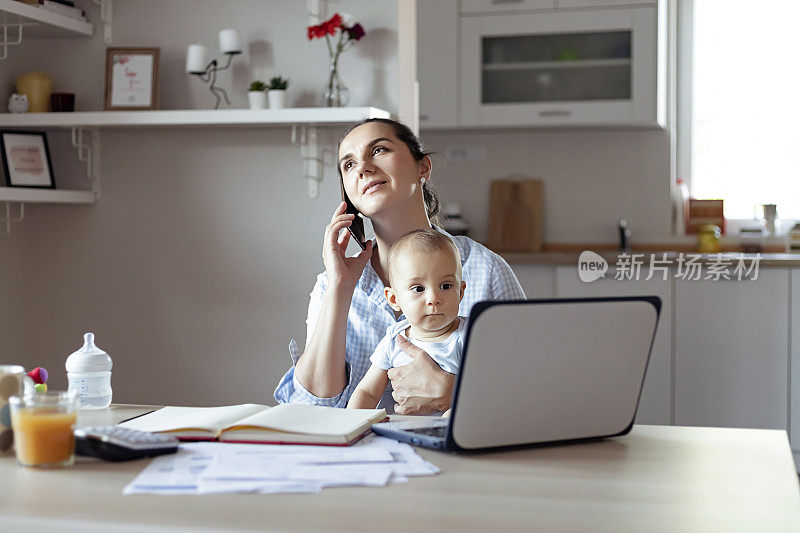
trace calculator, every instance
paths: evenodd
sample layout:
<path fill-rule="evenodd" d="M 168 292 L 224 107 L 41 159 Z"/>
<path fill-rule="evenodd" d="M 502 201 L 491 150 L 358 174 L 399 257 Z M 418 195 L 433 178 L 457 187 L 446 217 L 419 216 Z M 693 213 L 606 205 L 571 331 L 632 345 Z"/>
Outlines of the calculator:
<path fill-rule="evenodd" d="M 76 454 L 84 456 L 95 457 L 108 461 L 118 462 L 177 452 L 179 442 L 177 438 L 169 435 L 157 434 L 115 426 L 94 426 L 74 429 L 76 448 Z"/>

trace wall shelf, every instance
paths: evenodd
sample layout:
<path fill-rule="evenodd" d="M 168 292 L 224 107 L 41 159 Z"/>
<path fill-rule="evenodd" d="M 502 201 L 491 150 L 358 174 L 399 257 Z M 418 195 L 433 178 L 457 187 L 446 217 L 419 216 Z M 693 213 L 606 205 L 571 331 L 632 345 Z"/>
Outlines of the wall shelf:
<path fill-rule="evenodd" d="M 256 126 L 260 127 L 281 126 L 330 126 L 345 125 L 368 118 L 389 118 L 390 112 L 372 107 L 312 107 L 308 108 L 294 108 L 255 110 L 246 109 L 218 110 L 171 110 L 149 111 L 102 111 L 55 113 L 0 114 L 0 128 L 129 128 L 133 127 L 154 128 L 188 126 Z"/>
<path fill-rule="evenodd" d="M 254 110 L 246 109 L 218 110 L 103 111 L 50 113 L 0 114 L 0 129 L 72 129 L 72 144 L 78 151 L 78 159 L 87 163 L 87 177 L 92 184 L 92 190 L 70 190 L 0 187 L 0 202 L 6 203 L 6 218 L 0 218 L 10 233 L 10 223 L 22 221 L 24 203 L 94 204 L 99 196 L 99 169 L 96 163 L 99 157 L 100 143 L 100 131 L 106 129 L 154 129 L 180 127 L 212 128 L 217 127 L 292 127 L 292 141 L 300 144 L 300 153 L 309 196 L 317 197 L 319 182 L 322 178 L 322 152 L 318 140 L 318 127 L 344 126 L 369 118 L 390 118 L 390 112 L 381 109 L 366 107 L 321 107 Z M 20 203 L 20 216 L 16 220 L 10 217 L 10 203 Z M 11 0 L 0 0 L 0 13 L 3 5 Z M 88 137 L 84 142 L 84 132 L 89 133 Z"/>
<path fill-rule="evenodd" d="M 21 3 L 14 0 L 0 0 L 0 24 L 8 24 L 15 25 L 24 24 L 24 36 L 34 38 L 67 37 L 85 37 L 93 35 L 93 27 L 91 23 L 50 11 L 46 9 Z"/>
<path fill-rule="evenodd" d="M 96 199 L 96 195 L 95 191 L 89 190 L 65 190 L 10 187 L 0 187 L 0 202 L 29 203 L 51 203 L 74 204 L 90 204 L 94 203 Z"/>

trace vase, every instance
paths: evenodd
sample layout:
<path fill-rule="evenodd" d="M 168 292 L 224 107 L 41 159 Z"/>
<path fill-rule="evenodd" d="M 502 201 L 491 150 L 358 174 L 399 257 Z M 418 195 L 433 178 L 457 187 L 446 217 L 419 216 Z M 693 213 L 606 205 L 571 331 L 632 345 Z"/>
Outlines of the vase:
<path fill-rule="evenodd" d="M 338 67 L 338 55 L 330 57 L 329 74 L 328 79 L 323 94 L 324 102 L 327 107 L 337 107 L 346 106 L 349 100 L 349 90 L 342 82 L 339 76 Z"/>
<path fill-rule="evenodd" d="M 286 90 L 268 90 L 269 105 L 270 109 L 280 109 L 285 107 L 285 100 Z"/>
<path fill-rule="evenodd" d="M 266 109 L 267 105 L 267 93 L 264 91 L 248 91 L 248 100 L 250 109 Z"/>
<path fill-rule="evenodd" d="M 53 83 L 45 73 L 41 71 L 35 71 L 17 78 L 15 82 L 17 93 L 27 95 L 29 105 L 28 112 L 30 113 L 47 112 L 50 102 L 50 97 L 53 87 Z"/>

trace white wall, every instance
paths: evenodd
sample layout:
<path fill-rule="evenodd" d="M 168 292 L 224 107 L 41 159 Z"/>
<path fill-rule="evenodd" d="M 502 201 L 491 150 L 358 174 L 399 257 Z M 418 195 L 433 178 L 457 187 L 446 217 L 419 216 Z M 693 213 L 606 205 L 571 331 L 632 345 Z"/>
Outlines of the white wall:
<path fill-rule="evenodd" d="M 182 129 L 102 131 L 102 197 L 95 206 L 27 205 L 26 219 L 0 238 L 0 361 L 49 368 L 52 388 L 65 388 L 64 359 L 81 345 L 83 332 L 95 331 L 98 345 L 110 353 L 115 363 L 112 380 L 115 401 L 202 405 L 249 401 L 271 403 L 274 385 L 289 365 L 287 343 L 293 337 L 304 343 L 306 305 L 317 273 L 322 270 L 321 251 L 322 231 L 339 198 L 335 169 L 328 165 L 318 199 L 306 197 L 298 146 L 290 143 L 290 129 Z M 231 78 L 221 74 L 221 84 L 229 90 L 235 107 L 245 107 L 247 85 L 252 78 L 281 74 L 291 78 L 289 105 L 316 105 L 328 69 L 325 43 L 306 39 L 305 1 L 118 0 L 115 4 L 114 46 L 161 46 L 162 61 L 161 109 L 210 108 L 214 100 L 198 80 L 183 73 L 186 45 L 198 41 L 217 51 L 217 30 L 238 27 L 249 49 L 235 61 Z M 396 1 L 347 0 L 330 4 L 332 9 L 353 13 L 366 29 L 368 35 L 342 58 L 354 105 L 375 105 L 395 111 L 397 94 Z M 78 110 L 102 109 L 105 44 L 99 34 L 92 38 L 30 41 L 9 51 L 9 60 L 0 67 L 0 98 L 6 101 L 14 77 L 34 69 L 46 70 L 58 90 L 77 92 Z M 63 132 L 50 133 L 57 184 L 87 185 Z M 342 130 L 324 131 L 324 143 L 333 148 Z M 91 1 L 83 1 L 93 19 L 98 17 Z"/>
<path fill-rule="evenodd" d="M 632 230 L 634 242 L 669 242 L 671 238 L 671 215 L 669 181 L 669 133 L 659 130 L 613 131 L 540 131 L 519 129 L 485 132 L 422 132 L 426 147 L 437 152 L 438 169 L 434 169 L 433 178 L 442 191 L 444 200 L 460 203 L 466 221 L 474 228 L 473 237 L 485 241 L 488 236 L 489 181 L 516 175 L 542 179 L 544 183 L 544 241 L 561 243 L 618 242 L 616 225 L 621 218 L 627 219 Z M 447 160 L 447 146 L 485 149 L 486 159 L 482 161 Z"/>
<path fill-rule="evenodd" d="M 338 186 L 332 166 L 327 167 L 319 198 L 310 200 L 304 193 L 298 146 L 290 144 L 288 129 L 185 129 L 104 131 L 102 135 L 102 197 L 95 206 L 27 206 L 26 220 L 7 235 L 0 233 L 0 361 L 49 368 L 52 387 L 64 388 L 63 359 L 80 345 L 83 332 L 91 330 L 113 357 L 115 401 L 205 405 L 230 402 L 271 402 L 274 385 L 289 363 L 286 345 L 292 336 L 304 342 L 307 298 L 321 264 L 321 232 L 338 200 Z M 628 217 L 636 239 L 657 241 L 669 235 L 668 134 L 658 131 L 600 131 L 566 132 L 510 130 L 486 132 L 422 132 L 428 147 L 440 152 L 433 175 L 445 200 L 460 202 L 478 240 L 485 239 L 489 179 L 517 173 L 545 179 L 546 241 L 614 241 L 616 220 Z M 209 108 L 214 100 L 200 81 L 183 73 L 186 45 L 199 41 L 215 52 L 218 29 L 238 27 L 249 49 L 220 80 L 231 93 L 234 107 L 245 107 L 245 89 L 251 78 L 280 74 L 292 78 L 289 105 L 313 105 L 324 82 L 327 55 L 324 43 L 305 40 L 305 1 L 116 0 L 113 46 L 160 46 L 162 55 L 161 109 Z M 79 111 L 102 108 L 105 45 L 99 34 L 90 39 L 30 41 L 9 50 L 9 58 L 0 65 L 0 101 L 6 102 L 14 77 L 38 68 L 47 71 L 58 90 L 76 92 Z M 331 3 L 332 9 L 354 13 L 367 29 L 367 36 L 342 59 L 355 105 L 374 105 L 395 111 L 397 98 L 396 1 L 343 0 Z M 63 132 L 50 135 L 59 185 L 87 185 Z M 444 155 L 447 145 L 485 145 L 487 161 L 447 161 Z M 333 147 L 342 131 L 326 131 L 325 140 Z M 94 3 L 83 0 L 93 19 L 98 18 Z M 538 275 L 523 276 L 536 286 Z"/>

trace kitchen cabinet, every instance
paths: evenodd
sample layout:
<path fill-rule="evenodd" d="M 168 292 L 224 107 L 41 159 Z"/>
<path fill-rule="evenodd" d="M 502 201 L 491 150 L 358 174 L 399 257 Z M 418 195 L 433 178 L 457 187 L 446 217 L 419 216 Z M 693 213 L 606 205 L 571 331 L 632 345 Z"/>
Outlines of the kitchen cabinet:
<path fill-rule="evenodd" d="M 612 126 L 664 127 L 666 122 L 666 0 L 471 0 L 424 0 L 418 3 L 418 59 L 420 127 L 424 129 L 467 127 L 543 126 L 549 127 Z"/>
<path fill-rule="evenodd" d="M 556 0 L 461 0 L 460 13 L 477 13 L 518 11 L 544 9 L 556 9 Z"/>
<path fill-rule="evenodd" d="M 560 266 L 556 268 L 555 284 L 557 297 L 594 297 L 655 295 L 661 298 L 662 306 L 655 338 L 635 423 L 669 425 L 671 421 L 672 389 L 671 385 L 672 365 L 672 311 L 671 280 L 655 276 L 650 280 L 632 280 L 620 281 L 614 279 L 613 266 L 606 274 L 606 278 L 587 283 L 579 280 L 577 266 Z"/>
<path fill-rule="evenodd" d="M 459 0 L 424 0 L 418 2 L 417 17 L 418 38 L 417 45 L 417 72 L 419 87 L 419 120 L 420 128 L 446 128 L 458 126 L 458 102 L 457 95 L 458 73 L 458 18 Z"/>
<path fill-rule="evenodd" d="M 559 9 L 576 8 L 586 8 L 605 7 L 635 5 L 657 4 L 657 0 L 557 0 L 557 6 Z"/>
<path fill-rule="evenodd" d="M 789 408 L 790 412 L 789 433 L 791 447 L 795 457 L 795 461 L 800 471 L 800 268 L 794 268 L 790 270 L 791 294 L 791 306 L 789 327 L 791 336 L 790 341 L 791 350 L 790 363 L 791 372 L 790 379 L 790 400 Z"/>
<path fill-rule="evenodd" d="M 656 6 L 637 7 L 632 8 L 583 10 L 460 17 L 459 123 L 465 127 L 538 126 L 665 126 L 664 74 L 664 27 Z"/>
<path fill-rule="evenodd" d="M 757 280 L 675 280 L 675 423 L 679 425 L 787 429 L 788 419 L 789 333 L 789 268 L 761 268 Z M 800 301 L 795 289 L 795 306 Z"/>
<path fill-rule="evenodd" d="M 556 267 L 549 265 L 514 264 L 512 268 L 528 299 L 547 299 L 555 297 L 555 273 Z"/>

